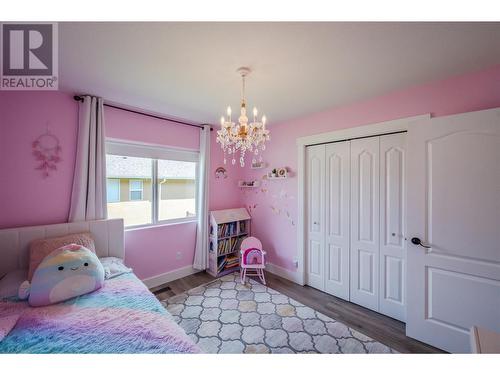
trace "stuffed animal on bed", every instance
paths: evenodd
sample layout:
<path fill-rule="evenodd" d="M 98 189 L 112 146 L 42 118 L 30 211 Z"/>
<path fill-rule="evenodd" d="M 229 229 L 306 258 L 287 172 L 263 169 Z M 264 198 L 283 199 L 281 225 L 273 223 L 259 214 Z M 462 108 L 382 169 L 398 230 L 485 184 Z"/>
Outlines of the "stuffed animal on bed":
<path fill-rule="evenodd" d="M 87 248 L 75 244 L 71 244 L 55 250 L 45 257 L 35 271 L 30 285 L 27 281 L 22 284 L 19 291 L 19 298 L 24 299 L 28 299 L 30 306 L 43 306 L 61 302 L 82 295 L 92 292 L 102 287 L 104 283 L 104 268 L 95 254 Z"/>

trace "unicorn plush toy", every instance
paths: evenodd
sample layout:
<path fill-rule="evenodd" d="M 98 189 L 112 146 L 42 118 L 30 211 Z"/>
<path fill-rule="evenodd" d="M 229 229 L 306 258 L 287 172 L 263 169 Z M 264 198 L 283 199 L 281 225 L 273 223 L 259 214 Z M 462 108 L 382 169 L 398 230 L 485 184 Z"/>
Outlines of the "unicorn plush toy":
<path fill-rule="evenodd" d="M 35 271 L 32 279 L 31 286 L 27 280 L 21 286 L 19 292 L 19 298 L 24 299 L 28 299 L 30 306 L 41 306 L 48 305 L 67 300 L 71 298 L 92 292 L 102 287 L 104 283 L 104 268 L 95 254 L 87 248 L 75 244 L 71 244 L 55 250 L 45 257 Z"/>

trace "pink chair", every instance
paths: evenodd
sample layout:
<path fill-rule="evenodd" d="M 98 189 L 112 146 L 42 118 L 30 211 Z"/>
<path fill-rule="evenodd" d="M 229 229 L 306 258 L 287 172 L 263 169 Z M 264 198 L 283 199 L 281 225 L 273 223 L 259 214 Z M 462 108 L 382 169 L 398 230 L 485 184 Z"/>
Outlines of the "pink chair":
<path fill-rule="evenodd" d="M 266 285 L 264 272 L 265 266 L 265 258 L 266 252 L 262 248 L 261 241 L 254 237 L 248 237 L 242 241 L 240 248 L 240 264 L 241 282 L 245 285 L 246 276 L 258 276 L 264 285 Z"/>

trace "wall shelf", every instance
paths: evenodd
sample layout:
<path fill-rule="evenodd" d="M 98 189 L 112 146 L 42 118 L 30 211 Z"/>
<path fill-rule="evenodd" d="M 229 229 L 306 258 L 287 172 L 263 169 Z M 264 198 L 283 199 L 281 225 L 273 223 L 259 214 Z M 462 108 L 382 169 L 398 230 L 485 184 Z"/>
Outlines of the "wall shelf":
<path fill-rule="evenodd" d="M 281 177 L 272 177 L 268 175 L 267 174 L 267 179 L 270 180 L 284 180 L 288 178 L 287 176 Z"/>
<path fill-rule="evenodd" d="M 266 175 L 267 179 L 272 180 L 279 180 L 286 179 L 288 176 L 288 169 L 285 167 L 281 167 L 277 168 L 274 168 Z"/>
<path fill-rule="evenodd" d="M 259 163 L 253 164 L 253 163 L 251 164 L 250 169 L 262 169 L 266 167 L 266 163 L 265 162 L 261 162 Z"/>
<path fill-rule="evenodd" d="M 241 180 L 239 181 L 238 182 L 238 187 L 241 188 L 256 188 L 260 186 L 260 182 L 259 180 L 245 181 Z"/>

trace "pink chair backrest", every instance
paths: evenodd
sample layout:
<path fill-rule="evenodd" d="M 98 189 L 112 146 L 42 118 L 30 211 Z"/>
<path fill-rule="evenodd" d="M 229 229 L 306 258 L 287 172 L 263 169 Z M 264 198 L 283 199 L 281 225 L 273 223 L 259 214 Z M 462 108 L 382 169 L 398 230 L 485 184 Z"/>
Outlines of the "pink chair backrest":
<path fill-rule="evenodd" d="M 255 237 L 248 237 L 242 241 L 240 249 L 243 250 L 254 248 L 257 249 L 262 250 L 262 244 L 260 240 Z"/>

